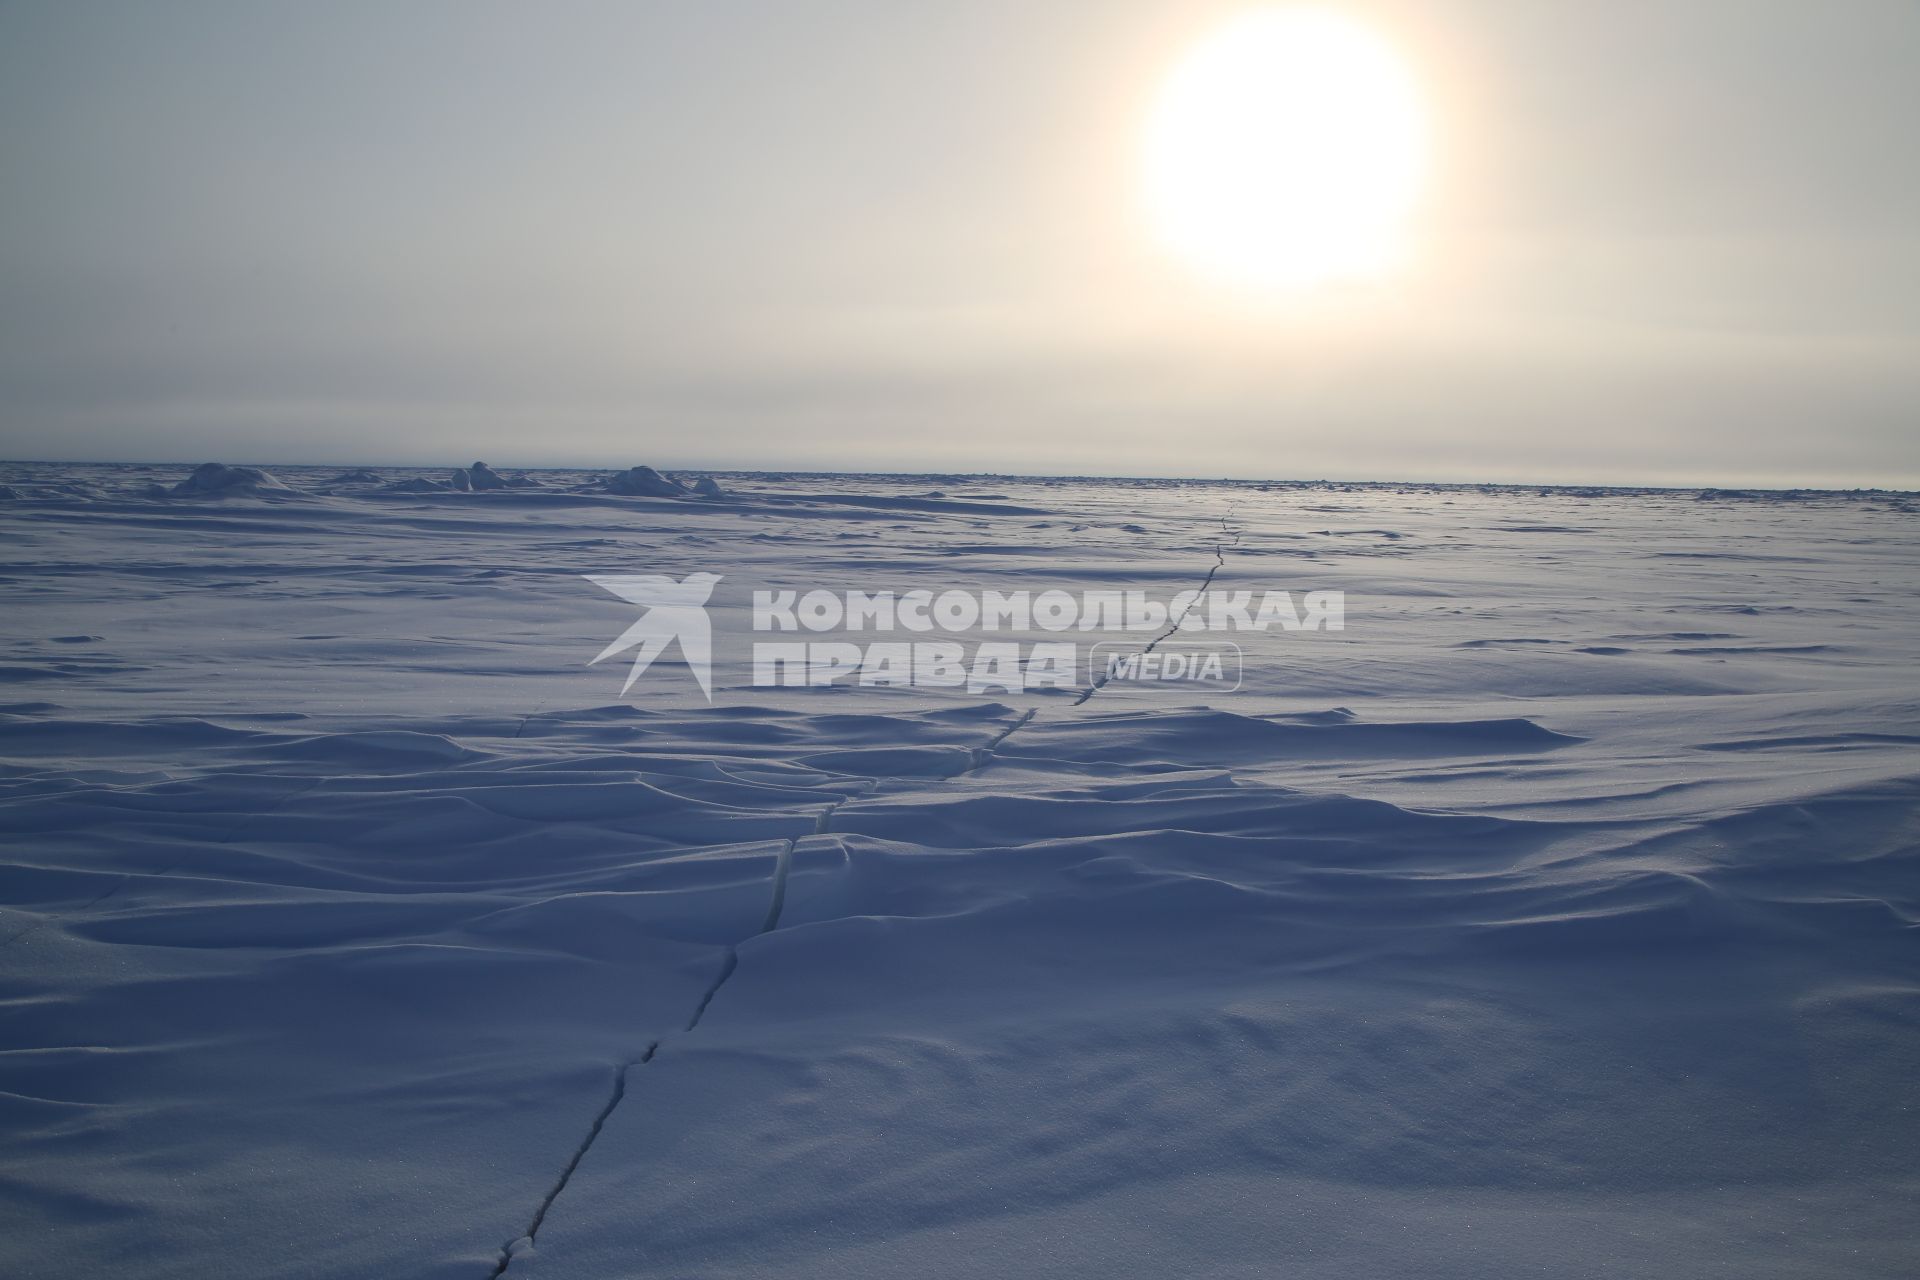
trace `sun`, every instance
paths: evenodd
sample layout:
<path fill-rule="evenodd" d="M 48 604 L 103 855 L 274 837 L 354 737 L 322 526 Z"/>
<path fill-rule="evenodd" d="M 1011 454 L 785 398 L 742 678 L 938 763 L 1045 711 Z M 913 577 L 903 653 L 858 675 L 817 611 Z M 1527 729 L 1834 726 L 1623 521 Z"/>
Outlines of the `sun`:
<path fill-rule="evenodd" d="M 1177 254 L 1208 275 L 1252 288 L 1288 290 L 1383 276 L 1403 258 L 1406 221 L 1427 169 L 1428 133 L 1425 111 L 1412 76 L 1390 46 L 1357 21 L 1329 9 L 1286 6 L 1246 11 L 1198 42 L 1173 70 L 1154 105 L 1144 142 L 1147 207 L 1159 236 Z"/>

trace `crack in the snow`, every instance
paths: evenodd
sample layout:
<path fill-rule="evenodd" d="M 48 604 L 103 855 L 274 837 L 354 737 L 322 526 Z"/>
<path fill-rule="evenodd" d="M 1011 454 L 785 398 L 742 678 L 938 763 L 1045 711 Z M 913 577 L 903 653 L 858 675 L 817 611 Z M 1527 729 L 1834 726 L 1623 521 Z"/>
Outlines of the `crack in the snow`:
<path fill-rule="evenodd" d="M 617 1069 L 611 1093 L 552 1188 L 547 1192 L 524 1234 L 503 1246 L 489 1280 L 501 1280 L 516 1257 L 531 1248 L 547 1214 L 626 1095 L 627 1077 L 633 1067 L 651 1063 L 662 1042 L 656 1039 L 636 1058 L 623 1062 Z M 1239 544 L 1242 530 L 1227 525 L 1232 513 L 1231 504 L 1220 520 L 1222 539 L 1214 544 L 1215 562 L 1201 583 L 1193 602 L 1144 648 L 1148 653 L 1179 630 L 1181 622 L 1207 591 L 1225 562 L 1226 550 Z M 754 938 L 777 930 L 783 910 L 794 853 L 800 837 L 790 837 L 777 854 L 768 912 Z M 985 768 L 1003 744 L 1037 717 L 1038 708 L 1029 709 L 982 747 L 969 749 L 969 766 L 937 781 L 952 782 Z M 682 1033 L 697 1029 L 713 1001 L 739 967 L 739 945 L 729 946 L 719 972 L 703 994 Z M 812 835 L 826 835 L 837 811 L 857 798 L 858 793 L 844 796 L 823 807 L 816 818 Z M 1090 685 L 1073 705 L 1083 704 L 1108 683 L 1104 677 Z M 880 778 L 866 778 L 869 793 L 881 785 Z M 523 730 L 530 715 L 519 726 Z"/>
<path fill-rule="evenodd" d="M 838 810 L 857 797 L 853 795 L 846 795 L 824 807 L 817 817 L 813 835 L 827 835 L 831 820 Z M 878 787 L 880 781 L 876 778 L 863 780 L 868 784 L 869 792 Z"/>
<path fill-rule="evenodd" d="M 1002 745 L 1018 731 L 1034 720 L 1038 713 L 1038 708 L 1032 708 L 983 747 L 974 749 L 970 752 L 968 768 L 948 777 L 945 781 L 953 781 L 984 768 Z"/>
<path fill-rule="evenodd" d="M 1159 633 L 1141 650 L 1141 654 L 1150 654 L 1163 642 L 1178 632 L 1187 615 L 1205 596 L 1216 576 L 1226 563 L 1226 550 L 1237 547 L 1244 531 L 1240 528 L 1227 525 L 1233 510 L 1231 503 L 1220 518 L 1220 531 L 1222 539 L 1214 543 L 1215 563 L 1210 567 L 1189 604 L 1179 615 L 1171 619 L 1166 629 Z M 1110 682 L 1111 676 L 1102 676 L 1092 681 L 1072 705 L 1080 707 L 1103 689 Z"/>
<path fill-rule="evenodd" d="M 609 1118 L 625 1096 L 628 1072 L 635 1066 L 650 1062 L 659 1046 L 659 1041 L 653 1041 L 639 1057 L 621 1063 L 616 1071 L 611 1094 L 593 1121 L 588 1133 L 576 1149 L 555 1183 L 542 1200 L 525 1232 L 502 1247 L 498 1258 L 487 1280 L 498 1280 L 507 1272 L 514 1258 L 531 1246 L 549 1210 L 566 1187 L 588 1151 L 596 1141 Z"/>
<path fill-rule="evenodd" d="M 729 946 L 722 967 L 714 980 L 703 994 L 696 1008 L 683 1029 L 686 1032 L 691 1032 L 699 1025 L 712 1001 L 722 986 L 732 977 L 738 966 L 738 952 L 736 947 Z"/>
<path fill-rule="evenodd" d="M 532 1247 L 548 1212 L 598 1138 L 609 1118 L 625 1097 L 628 1074 L 633 1067 L 651 1063 L 662 1041 L 655 1040 L 638 1056 L 619 1065 L 612 1090 L 584 1138 L 537 1209 L 525 1233 L 503 1245 L 488 1280 L 499 1280 L 509 1269 L 514 1258 Z M 793 851 L 799 837 L 787 838 L 776 856 L 769 909 L 754 937 L 776 930 L 784 904 Z M 682 1032 L 691 1032 L 698 1027 L 717 994 L 736 972 L 739 964 L 738 945 L 730 945 L 717 976 L 705 990 Z M 852 797 L 847 797 L 827 809 L 829 813 Z"/>
<path fill-rule="evenodd" d="M 792 858 L 797 838 L 788 838 L 777 856 L 773 889 L 768 911 L 758 934 L 765 934 L 777 928 L 784 905 Z"/>
<path fill-rule="evenodd" d="M 543 700 L 533 711 L 524 716 L 512 735 L 510 740 L 519 740 L 530 721 L 539 716 L 547 703 Z"/>

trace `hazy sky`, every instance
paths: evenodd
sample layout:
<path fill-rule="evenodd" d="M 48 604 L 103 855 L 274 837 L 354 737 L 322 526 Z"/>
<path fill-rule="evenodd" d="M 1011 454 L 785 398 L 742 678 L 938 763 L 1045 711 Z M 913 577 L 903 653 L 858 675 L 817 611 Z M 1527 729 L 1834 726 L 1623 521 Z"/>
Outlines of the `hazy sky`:
<path fill-rule="evenodd" d="M 1139 178 L 1144 120 L 1181 52 L 1245 5 L 1141 0 L 563 2 L 0 2 L 0 454 L 16 458 L 627 465 L 1321 477 L 1920 486 L 1920 9 L 1915 0 L 1338 0 L 1399 50 L 1430 108 L 1435 154 L 1407 268 L 1386 284 L 1264 299 L 1194 275 L 1145 227 Z"/>

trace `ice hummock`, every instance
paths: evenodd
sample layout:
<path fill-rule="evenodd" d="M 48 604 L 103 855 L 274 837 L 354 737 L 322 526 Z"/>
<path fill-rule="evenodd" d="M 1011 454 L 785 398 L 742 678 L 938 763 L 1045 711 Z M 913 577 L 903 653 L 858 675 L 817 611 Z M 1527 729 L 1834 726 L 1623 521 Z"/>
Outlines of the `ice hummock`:
<path fill-rule="evenodd" d="M 639 465 L 608 477 L 604 483 L 606 490 L 613 493 L 630 496 L 673 497 L 687 496 L 687 489 L 678 481 L 665 476 L 649 466 Z"/>
<path fill-rule="evenodd" d="M 188 477 L 172 486 L 168 493 L 171 497 L 215 497 L 257 495 L 264 493 L 290 493 L 290 488 L 268 472 L 257 468 L 209 462 L 196 467 Z"/>

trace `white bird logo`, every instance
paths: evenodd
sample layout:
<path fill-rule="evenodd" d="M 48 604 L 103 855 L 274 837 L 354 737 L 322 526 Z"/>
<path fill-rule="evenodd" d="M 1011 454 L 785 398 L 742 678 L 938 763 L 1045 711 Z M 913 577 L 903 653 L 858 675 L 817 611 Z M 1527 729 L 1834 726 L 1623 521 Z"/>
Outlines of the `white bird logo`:
<path fill-rule="evenodd" d="M 711 703 L 711 625 L 704 607 L 721 575 L 697 571 L 678 581 L 664 575 L 583 575 L 590 581 L 622 599 L 648 610 L 587 665 L 592 665 L 635 646 L 639 646 L 622 692 L 623 696 L 669 643 L 677 638 L 684 659 Z"/>

